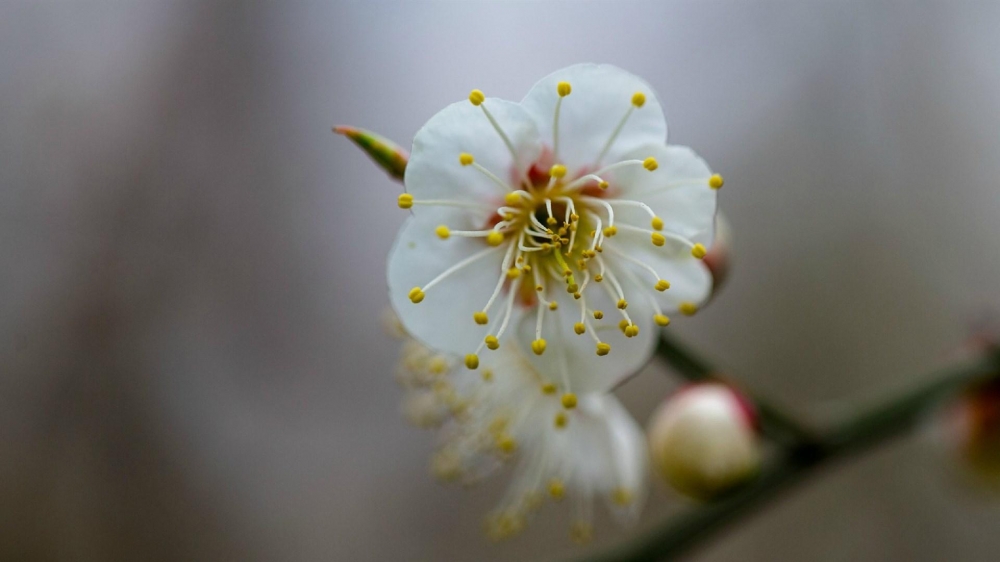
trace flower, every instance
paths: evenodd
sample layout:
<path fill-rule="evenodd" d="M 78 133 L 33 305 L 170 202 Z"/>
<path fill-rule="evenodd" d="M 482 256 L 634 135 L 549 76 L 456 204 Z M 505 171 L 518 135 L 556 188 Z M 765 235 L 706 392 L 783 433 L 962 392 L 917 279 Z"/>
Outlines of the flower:
<path fill-rule="evenodd" d="M 507 464 L 514 465 L 512 480 L 500 505 L 486 518 L 486 533 L 498 540 L 517 534 L 545 500 L 570 503 L 575 513 L 570 535 L 581 543 L 592 537 L 593 499 L 603 497 L 611 510 L 623 523 L 637 518 L 645 496 L 648 479 L 648 460 L 642 430 L 615 397 L 607 394 L 589 393 L 571 405 L 558 395 L 552 380 L 534 368 L 514 346 L 505 346 L 487 357 L 476 372 L 461 367 L 461 358 L 437 353 L 406 336 L 397 377 L 406 390 L 403 406 L 403 415 L 417 427 L 439 429 L 442 443 L 432 459 L 431 470 L 439 479 L 467 484 L 475 483 Z"/>
<path fill-rule="evenodd" d="M 953 402 L 945 411 L 944 424 L 946 442 L 957 461 L 956 466 L 969 484 L 996 492 L 1000 490 L 1000 378 L 995 378 L 972 386 L 958 397 Z"/>
<path fill-rule="evenodd" d="M 520 104 L 492 98 L 474 89 L 467 100 L 447 107 L 429 120 L 415 137 L 398 205 L 413 212 L 401 231 L 387 265 L 391 300 L 407 330 L 425 344 L 466 358 L 466 366 L 476 368 L 484 348 L 494 350 L 510 341 L 533 354 L 524 353 L 540 372 L 560 373 L 556 383 L 565 394 L 607 390 L 634 372 L 650 357 L 655 340 L 654 327 L 669 324 L 668 313 L 694 314 L 711 292 L 711 273 L 702 261 L 712 244 L 717 192 L 723 181 L 689 148 L 666 144 L 666 125 L 661 108 L 648 83 L 614 66 L 584 64 L 562 69 L 538 82 Z"/>
<path fill-rule="evenodd" d="M 715 383 L 701 383 L 684 388 L 671 397 L 655 411 L 648 425 L 648 437 L 653 464 L 668 483 L 681 493 L 697 499 L 710 499 L 755 475 L 759 467 L 760 457 L 754 413 L 747 400 L 726 385 Z"/>

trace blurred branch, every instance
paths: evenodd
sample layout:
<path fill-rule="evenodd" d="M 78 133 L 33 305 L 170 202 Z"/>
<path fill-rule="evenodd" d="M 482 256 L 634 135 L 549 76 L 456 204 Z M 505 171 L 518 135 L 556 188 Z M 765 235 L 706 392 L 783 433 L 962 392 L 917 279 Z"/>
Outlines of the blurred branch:
<path fill-rule="evenodd" d="M 669 363 L 677 373 L 688 380 L 697 382 L 706 381 L 719 381 L 736 388 L 753 402 L 759 415 L 762 433 L 779 443 L 786 444 L 816 443 L 819 438 L 818 434 L 803 423 L 798 421 L 778 407 L 740 387 L 738 383 L 728 379 L 695 352 L 664 332 L 660 339 L 657 354 Z"/>
<path fill-rule="evenodd" d="M 866 409 L 835 426 L 818 441 L 796 443 L 783 447 L 755 480 L 717 501 L 697 508 L 668 520 L 658 528 L 630 543 L 587 559 L 591 562 L 633 562 L 661 560 L 681 555 L 724 527 L 774 499 L 782 492 L 822 467 L 886 442 L 912 428 L 921 417 L 943 399 L 971 385 L 996 377 L 1000 371 L 1000 354 L 993 352 L 943 370 L 926 379 L 924 383 Z M 687 374 L 709 371 L 693 357 L 680 352 L 679 357 L 691 360 L 687 367 Z M 661 354 L 675 353 L 680 348 L 671 342 L 661 345 Z"/>

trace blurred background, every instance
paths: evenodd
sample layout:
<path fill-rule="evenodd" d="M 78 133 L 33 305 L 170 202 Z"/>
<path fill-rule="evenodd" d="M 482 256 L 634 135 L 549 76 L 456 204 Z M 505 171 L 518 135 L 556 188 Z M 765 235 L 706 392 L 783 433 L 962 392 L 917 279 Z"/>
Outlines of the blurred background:
<path fill-rule="evenodd" d="M 480 523 L 507 483 L 502 475 L 471 491 L 437 484 L 427 473 L 434 437 L 402 422 L 393 372 L 398 343 L 382 332 L 385 258 L 405 214 L 394 206 L 400 188 L 329 127 L 342 122 L 378 131 L 406 146 L 428 117 L 474 88 L 516 101 L 544 74 L 576 62 L 611 62 L 649 80 L 666 109 L 672 142 L 691 146 L 727 179 L 720 202 L 735 231 L 736 269 L 713 306 L 669 329 L 710 354 L 735 377 L 803 415 L 820 421 L 854 403 L 898 388 L 949 358 L 980 311 L 1000 305 L 1000 65 L 1000 2 L 440 2 L 155 2 L 6 0 L 0 11 L 0 560 L 546 560 L 587 553 L 568 539 L 568 513 L 548 505 L 520 538 L 494 546 L 483 537 Z M 924 432 L 833 468 L 690 555 L 698 561 L 846 560 L 871 561 L 994 560 L 1000 545 L 1000 498 L 960 487 L 944 468 L 949 460 Z M 617 392 L 641 423 L 677 380 L 655 363 Z M 637 529 L 623 530 L 600 518 L 595 546 L 621 541 L 685 505 L 657 486 Z"/>

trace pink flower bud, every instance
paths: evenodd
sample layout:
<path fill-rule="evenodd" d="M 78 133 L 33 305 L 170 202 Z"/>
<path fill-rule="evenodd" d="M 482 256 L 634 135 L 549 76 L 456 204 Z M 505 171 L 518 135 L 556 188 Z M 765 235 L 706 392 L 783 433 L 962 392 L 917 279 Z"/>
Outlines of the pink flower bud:
<path fill-rule="evenodd" d="M 708 500 L 754 476 L 759 468 L 760 456 L 755 414 L 748 401 L 731 388 L 719 383 L 702 383 L 684 387 L 668 399 L 654 412 L 647 427 L 652 461 L 660 475 L 676 490 L 695 499 Z"/>

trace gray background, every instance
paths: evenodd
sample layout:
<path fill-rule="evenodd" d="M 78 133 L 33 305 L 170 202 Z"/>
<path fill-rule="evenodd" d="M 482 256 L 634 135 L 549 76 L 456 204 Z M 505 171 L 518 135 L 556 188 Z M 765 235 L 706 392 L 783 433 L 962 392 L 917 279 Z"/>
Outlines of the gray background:
<path fill-rule="evenodd" d="M 0 558 L 14 560 L 538 560 L 586 552 L 568 541 L 566 510 L 547 506 L 522 537 L 494 546 L 480 535 L 481 518 L 502 492 L 503 477 L 473 491 L 440 486 L 426 474 L 432 436 L 403 424 L 391 375 L 398 345 L 381 331 L 385 258 L 404 213 L 393 204 L 400 189 L 329 128 L 339 122 L 371 128 L 405 144 L 430 115 L 474 89 L 517 101 L 539 77 L 581 60 L 614 63 L 653 83 L 667 112 L 672 142 L 692 146 L 728 179 L 720 201 L 735 230 L 737 260 L 731 281 L 710 309 L 669 329 L 701 347 L 748 385 L 817 420 L 901 385 L 950 357 L 982 308 L 999 305 L 1000 168 L 1000 2 L 919 2 L 415 3 L 34 2 L 11 0 L 0 4 L 0 489 Z M 958 486 L 935 439 L 923 432 L 865 458 L 836 467 L 695 553 L 696 560 L 993 560 L 1000 546 L 1000 499 Z M 643 422 L 674 381 L 655 363 L 617 393 Z M 655 489 L 639 529 L 684 505 L 659 487 Z M 629 536 L 601 518 L 598 545 Z"/>

